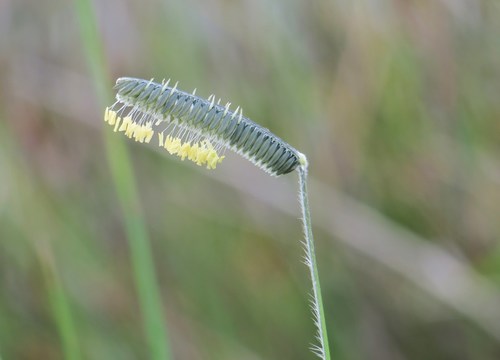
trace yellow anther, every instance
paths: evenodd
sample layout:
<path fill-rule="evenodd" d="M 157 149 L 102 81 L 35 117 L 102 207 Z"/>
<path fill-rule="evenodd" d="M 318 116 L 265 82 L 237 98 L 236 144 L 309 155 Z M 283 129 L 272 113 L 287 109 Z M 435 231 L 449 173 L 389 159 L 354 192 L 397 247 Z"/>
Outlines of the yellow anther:
<path fill-rule="evenodd" d="M 135 132 L 134 137 L 135 141 L 142 142 L 143 142 L 143 126 L 139 124 Z"/>
<path fill-rule="evenodd" d="M 119 129 L 119 131 L 126 131 L 127 127 L 132 123 L 132 121 L 131 117 L 128 116 L 124 118 L 122 124 Z"/>
<path fill-rule="evenodd" d="M 214 150 L 211 150 L 207 158 L 207 169 L 215 169 L 219 158 L 217 154 Z"/>
<path fill-rule="evenodd" d="M 109 109 L 110 108 L 106 107 L 104 117 L 104 121 L 107 122 L 108 122 L 109 116 Z"/>
<path fill-rule="evenodd" d="M 175 139 L 170 136 L 167 136 L 164 145 L 165 149 L 171 154 L 177 154 L 181 146 L 181 140 L 177 138 L 175 138 Z"/>
<path fill-rule="evenodd" d="M 210 148 L 207 158 L 207 162 L 210 163 L 214 160 L 212 159 L 217 159 L 218 157 L 218 156 L 215 150 L 211 149 Z"/>
<path fill-rule="evenodd" d="M 190 149 L 188 156 L 188 159 L 194 162 L 196 162 L 197 157 L 199 150 L 200 149 L 198 144 L 195 144 L 191 146 Z"/>
<path fill-rule="evenodd" d="M 141 143 L 145 142 L 146 138 L 148 135 L 148 128 L 145 126 L 143 126 L 141 130 L 141 135 L 140 139 Z"/>
<path fill-rule="evenodd" d="M 151 140 L 154 134 L 154 131 L 150 128 L 147 129 L 147 134 L 145 140 L 146 143 L 149 143 Z"/>
<path fill-rule="evenodd" d="M 180 148 L 180 149 L 178 152 L 178 156 L 182 158 L 181 159 L 183 162 L 188 155 L 190 151 L 191 147 L 190 143 L 184 143 Z"/>
<path fill-rule="evenodd" d="M 167 135 L 163 143 L 163 147 L 171 154 L 172 154 L 172 150 L 171 152 L 172 146 L 172 141 L 171 137 Z M 163 138 L 163 135 L 160 137 Z"/>
<path fill-rule="evenodd" d="M 114 132 L 118 132 L 117 131 L 119 127 L 121 119 L 122 120 L 119 116 L 117 117 L 116 118 L 116 122 L 114 128 Z"/>
<path fill-rule="evenodd" d="M 133 136 L 135 141 L 138 141 L 140 128 L 140 125 L 136 124 L 133 125 L 135 125 L 133 131 L 132 136 Z"/>
<path fill-rule="evenodd" d="M 179 138 L 174 138 L 172 142 L 172 146 L 175 152 L 178 152 L 180 150 L 182 143 L 181 144 L 181 139 Z"/>
<path fill-rule="evenodd" d="M 145 140 L 148 134 L 148 128 L 146 126 L 142 126 L 141 128 L 140 141 L 141 143 L 145 142 Z"/>
<path fill-rule="evenodd" d="M 210 150 L 205 147 L 200 147 L 200 148 L 197 155 L 196 162 L 199 165 L 203 165 L 206 161 L 209 151 Z"/>
<path fill-rule="evenodd" d="M 125 132 L 125 135 L 130 138 L 132 137 L 134 133 L 137 126 L 137 124 L 135 123 L 130 123 Z"/>
<path fill-rule="evenodd" d="M 163 133 L 159 132 L 158 137 L 160 145 L 164 147 L 170 154 L 179 156 L 183 160 L 188 159 L 200 166 L 206 164 L 207 169 L 215 169 L 218 163 L 219 163 L 226 157 L 218 155 L 216 150 L 209 140 L 204 140 L 198 143 L 187 142 L 183 143 L 181 138 L 175 137 L 168 135 L 164 138 Z M 143 125 L 136 131 L 141 133 L 135 136 L 140 140 L 145 136 L 146 142 L 148 142 L 154 131 L 147 125 Z"/>
<path fill-rule="evenodd" d="M 110 125 L 114 125 L 115 124 L 117 115 L 115 111 L 110 110 L 109 113 L 108 121 Z"/>

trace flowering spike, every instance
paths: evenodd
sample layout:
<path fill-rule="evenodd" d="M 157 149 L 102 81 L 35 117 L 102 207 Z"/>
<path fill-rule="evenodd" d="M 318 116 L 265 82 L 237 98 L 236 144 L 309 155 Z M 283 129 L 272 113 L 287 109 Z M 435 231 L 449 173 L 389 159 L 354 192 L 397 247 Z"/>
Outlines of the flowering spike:
<path fill-rule="evenodd" d="M 159 84 L 145 80 L 130 78 L 119 78 L 116 84 L 118 102 L 123 105 L 119 110 L 125 114 L 121 119 L 112 107 L 105 110 L 104 120 L 119 131 L 123 131 L 127 137 L 132 138 L 139 142 L 149 143 L 157 130 L 159 144 L 172 154 L 212 169 L 226 157 L 218 155 L 225 146 L 242 155 L 272 175 L 276 176 L 291 172 L 301 164 L 300 153 L 275 135 L 243 116 L 242 109 L 238 106 L 235 111 L 231 111 L 229 102 L 224 106 L 220 106 L 221 98 L 216 101 L 215 94 L 204 100 L 196 95 L 196 89 L 190 94 L 177 89 L 178 81 L 172 88 L 168 86 L 170 79 Z M 159 128 L 165 123 L 166 127 Z M 143 119 L 148 119 L 146 124 Z M 166 130 L 168 135 L 163 135 Z"/>

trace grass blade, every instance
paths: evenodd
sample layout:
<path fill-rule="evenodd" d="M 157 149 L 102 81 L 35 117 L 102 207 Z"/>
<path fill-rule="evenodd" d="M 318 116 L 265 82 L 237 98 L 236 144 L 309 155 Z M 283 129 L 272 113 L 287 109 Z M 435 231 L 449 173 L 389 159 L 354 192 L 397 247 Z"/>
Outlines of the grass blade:
<path fill-rule="evenodd" d="M 113 137 L 106 131 L 105 140 L 107 155 L 112 174 L 113 180 L 122 209 L 127 237 L 131 255 L 135 284 L 138 294 L 148 345 L 153 359 L 171 359 L 170 350 L 167 338 L 167 331 L 162 309 L 160 294 L 155 273 L 150 243 L 142 216 L 132 168 L 126 147 L 123 142 Z M 99 100 L 99 104 L 104 108 L 111 98 L 110 90 L 111 88 L 99 34 L 97 27 L 97 23 L 90 0 L 75 0 L 75 6 L 85 52 Z"/>

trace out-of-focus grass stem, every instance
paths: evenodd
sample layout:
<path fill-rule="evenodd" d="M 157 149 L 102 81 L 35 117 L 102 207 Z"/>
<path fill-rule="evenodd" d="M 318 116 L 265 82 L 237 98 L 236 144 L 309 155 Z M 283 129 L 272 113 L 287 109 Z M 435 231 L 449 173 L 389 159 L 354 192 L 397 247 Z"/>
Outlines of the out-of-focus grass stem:
<path fill-rule="evenodd" d="M 122 209 L 126 232 L 129 244 L 135 284 L 138 294 L 148 345 L 152 359 L 170 359 L 171 355 L 164 318 L 158 285 L 155 273 L 150 243 L 142 215 L 133 172 L 127 149 L 121 140 L 111 135 L 109 131 L 105 131 L 105 141 L 108 160 L 111 169 L 113 180 Z M 98 30 L 97 23 L 90 0 L 75 0 L 74 2 L 78 19 L 85 53 L 99 102 L 103 109 L 111 99 L 109 74 L 106 69 L 106 63 Z"/>
<path fill-rule="evenodd" d="M 18 167 L 2 168 L 14 177 L 20 189 L 25 189 L 17 198 L 21 210 L 25 217 L 31 219 L 29 227 L 24 225 L 23 229 L 28 235 L 39 263 L 40 268 L 48 298 L 50 309 L 54 317 L 57 330 L 60 337 L 62 352 L 64 359 L 73 360 L 83 359 L 78 336 L 77 325 L 72 314 L 72 300 L 66 291 L 65 286 L 53 254 L 51 241 L 45 237 L 46 231 L 43 224 L 51 223 L 48 219 L 44 201 L 33 188 L 32 184 L 25 183 L 32 178 L 22 171 L 22 165 Z M 8 125 L 0 120 L 0 143 L 6 144 L 8 148 L 15 148 L 14 136 Z M 10 160 L 14 163 L 21 164 L 22 160 L 16 158 Z M 55 234 L 51 232 L 51 238 L 58 238 Z"/>
<path fill-rule="evenodd" d="M 42 263 L 41 265 L 43 271 L 51 307 L 55 317 L 56 322 L 60 335 L 62 343 L 64 358 L 70 360 L 77 360 L 82 358 L 78 343 L 78 339 L 74 320 L 71 314 L 70 304 L 65 291 L 61 280 L 57 272 L 53 268 L 50 263 Z M 39 255 L 40 260 L 44 258 Z"/>

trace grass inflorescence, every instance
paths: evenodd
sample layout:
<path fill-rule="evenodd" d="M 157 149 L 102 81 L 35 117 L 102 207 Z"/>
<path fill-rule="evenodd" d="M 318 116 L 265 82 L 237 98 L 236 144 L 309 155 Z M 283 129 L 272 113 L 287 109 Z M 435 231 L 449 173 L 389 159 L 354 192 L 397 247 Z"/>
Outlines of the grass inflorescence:
<path fill-rule="evenodd" d="M 169 88 L 169 80 L 161 84 L 141 79 L 131 78 L 119 78 L 116 83 L 117 101 L 112 107 L 106 109 L 105 119 L 117 131 L 123 131 L 128 137 L 140 142 L 149 142 L 157 131 L 159 144 L 172 154 L 179 156 L 183 160 L 187 158 L 199 165 L 204 165 L 213 170 L 224 158 L 223 152 L 227 148 L 235 151 L 272 175 L 277 176 L 291 172 L 299 166 L 302 154 L 272 133 L 244 116 L 240 107 L 233 111 L 228 103 L 224 106 L 220 105 L 220 100 L 216 102 L 213 94 L 207 100 L 195 95 L 196 91 L 188 93 L 177 89 L 177 84 Z"/>

